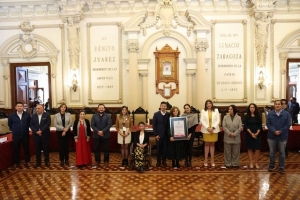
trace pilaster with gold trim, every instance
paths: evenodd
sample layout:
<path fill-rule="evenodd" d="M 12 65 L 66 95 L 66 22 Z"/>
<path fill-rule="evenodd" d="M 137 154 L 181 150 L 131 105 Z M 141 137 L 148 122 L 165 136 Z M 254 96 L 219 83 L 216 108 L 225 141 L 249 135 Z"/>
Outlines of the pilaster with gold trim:
<path fill-rule="evenodd" d="M 4 105 L 4 108 L 10 108 L 11 106 L 11 100 L 10 102 L 11 97 L 10 90 L 11 92 L 10 76 L 9 74 L 10 62 L 9 58 L 2 58 L 1 60 L 1 64 L 3 68 L 3 83 L 4 83 L 2 87 L 4 94 L 3 98 L 4 98 L 2 102 L 0 99 L 0 105 Z"/>
<path fill-rule="evenodd" d="M 280 62 L 280 70 L 281 74 L 280 87 L 281 97 L 285 97 L 286 95 L 286 88 L 285 86 L 287 82 L 286 77 L 286 63 L 288 58 L 288 54 L 286 53 L 281 53 L 279 54 Z"/>

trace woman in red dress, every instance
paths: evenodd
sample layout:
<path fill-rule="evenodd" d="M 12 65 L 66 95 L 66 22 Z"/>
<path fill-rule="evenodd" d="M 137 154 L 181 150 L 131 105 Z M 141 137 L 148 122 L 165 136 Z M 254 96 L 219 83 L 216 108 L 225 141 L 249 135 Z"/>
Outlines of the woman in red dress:
<path fill-rule="evenodd" d="M 75 120 L 73 127 L 73 132 L 76 145 L 76 164 L 77 166 L 88 165 L 92 163 L 91 151 L 89 139 L 90 139 L 91 131 L 90 124 L 89 120 L 85 119 L 85 111 L 80 111 L 79 118 L 80 119 Z"/>

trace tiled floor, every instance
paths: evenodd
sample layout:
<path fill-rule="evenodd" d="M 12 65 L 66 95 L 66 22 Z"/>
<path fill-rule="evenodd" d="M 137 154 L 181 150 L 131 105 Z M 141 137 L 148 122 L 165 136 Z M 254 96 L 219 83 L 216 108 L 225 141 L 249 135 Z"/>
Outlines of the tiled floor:
<path fill-rule="evenodd" d="M 182 167 L 176 170 L 170 167 L 164 168 L 158 168 L 154 167 L 149 170 L 142 173 L 127 169 L 120 169 L 120 155 L 116 153 L 111 154 L 111 161 L 107 168 L 102 164 L 97 168 L 92 165 L 81 169 L 74 166 L 75 157 L 75 152 L 71 152 L 71 167 L 60 167 L 57 153 L 50 153 L 51 166 L 49 168 L 43 165 L 35 170 L 33 167 L 27 168 L 23 165 L 19 168 L 15 169 L 11 168 L 4 170 L 0 173 L 0 199 L 102 199 L 180 199 L 184 200 L 189 199 L 276 199 L 284 200 L 289 199 L 299 199 L 300 193 L 300 153 L 291 151 L 286 162 L 285 174 L 280 174 L 276 171 L 271 173 L 267 171 L 268 165 L 268 152 L 262 153 L 260 160 L 260 169 L 254 169 L 244 168 L 248 163 L 248 158 L 246 153 L 241 153 L 241 167 L 233 169 L 222 169 L 223 161 L 223 154 L 218 152 L 216 156 L 216 167 L 203 167 L 203 156 L 193 158 L 193 168 L 188 168 Z M 32 157 L 32 164 L 34 164 L 34 157 Z M 153 156 L 152 163 L 155 164 Z"/>

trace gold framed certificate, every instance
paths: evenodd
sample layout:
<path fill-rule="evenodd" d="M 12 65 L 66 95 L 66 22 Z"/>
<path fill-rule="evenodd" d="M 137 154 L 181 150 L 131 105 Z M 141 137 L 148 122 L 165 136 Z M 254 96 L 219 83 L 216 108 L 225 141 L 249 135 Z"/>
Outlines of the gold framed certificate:
<path fill-rule="evenodd" d="M 172 117 L 174 118 L 170 118 L 170 129 L 171 137 L 175 138 L 173 139 L 176 140 L 186 140 L 188 136 L 188 130 L 187 121 L 186 117 Z"/>

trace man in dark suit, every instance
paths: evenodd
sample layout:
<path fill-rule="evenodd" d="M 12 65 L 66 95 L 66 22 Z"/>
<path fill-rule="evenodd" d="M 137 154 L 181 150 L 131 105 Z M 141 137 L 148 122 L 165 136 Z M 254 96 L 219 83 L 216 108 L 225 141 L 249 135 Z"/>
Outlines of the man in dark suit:
<path fill-rule="evenodd" d="M 50 129 L 51 119 L 49 113 L 44 112 L 44 107 L 41 103 L 36 106 L 36 113 L 32 115 L 31 121 L 30 123 L 30 127 L 32 131 L 33 137 L 36 153 L 36 163 L 34 167 L 36 168 L 40 166 L 41 164 L 41 150 L 43 150 L 44 156 L 45 165 L 48 167 L 50 166 L 49 157 L 49 149 Z"/>
<path fill-rule="evenodd" d="M 295 97 L 294 96 L 291 100 L 291 102 L 289 106 L 289 107 L 293 112 L 293 116 L 292 121 L 293 119 L 293 124 L 299 123 L 298 122 L 298 116 L 300 108 L 299 107 L 299 103 L 297 102 Z"/>
<path fill-rule="evenodd" d="M 166 111 L 167 107 L 167 103 L 165 102 L 161 102 L 160 107 L 160 111 L 154 113 L 153 120 L 153 132 L 157 142 L 156 141 L 157 151 L 157 162 L 156 167 L 160 167 L 162 162 L 163 167 L 167 167 L 166 160 L 167 154 L 168 134 L 168 130 L 170 114 Z"/>
<path fill-rule="evenodd" d="M 20 150 L 21 144 L 22 144 L 25 156 L 26 167 L 29 167 L 30 158 L 29 143 L 29 131 L 30 121 L 31 117 L 30 114 L 24 111 L 24 104 L 21 102 L 17 102 L 15 107 L 16 111 L 11 114 L 8 119 L 8 125 L 12 131 L 13 141 L 13 147 L 14 151 L 13 155 L 14 163 L 14 167 L 19 167 L 20 165 Z"/>
<path fill-rule="evenodd" d="M 100 145 L 104 146 L 103 147 L 104 155 L 104 162 L 107 167 L 109 160 L 109 144 L 110 132 L 110 128 L 112 124 L 111 116 L 106 113 L 105 112 L 105 108 L 104 104 L 99 104 L 98 107 L 98 113 L 96 113 L 92 116 L 91 125 L 93 132 L 94 146 L 94 150 L 96 165 L 99 166 L 101 160 L 100 155 Z"/>

